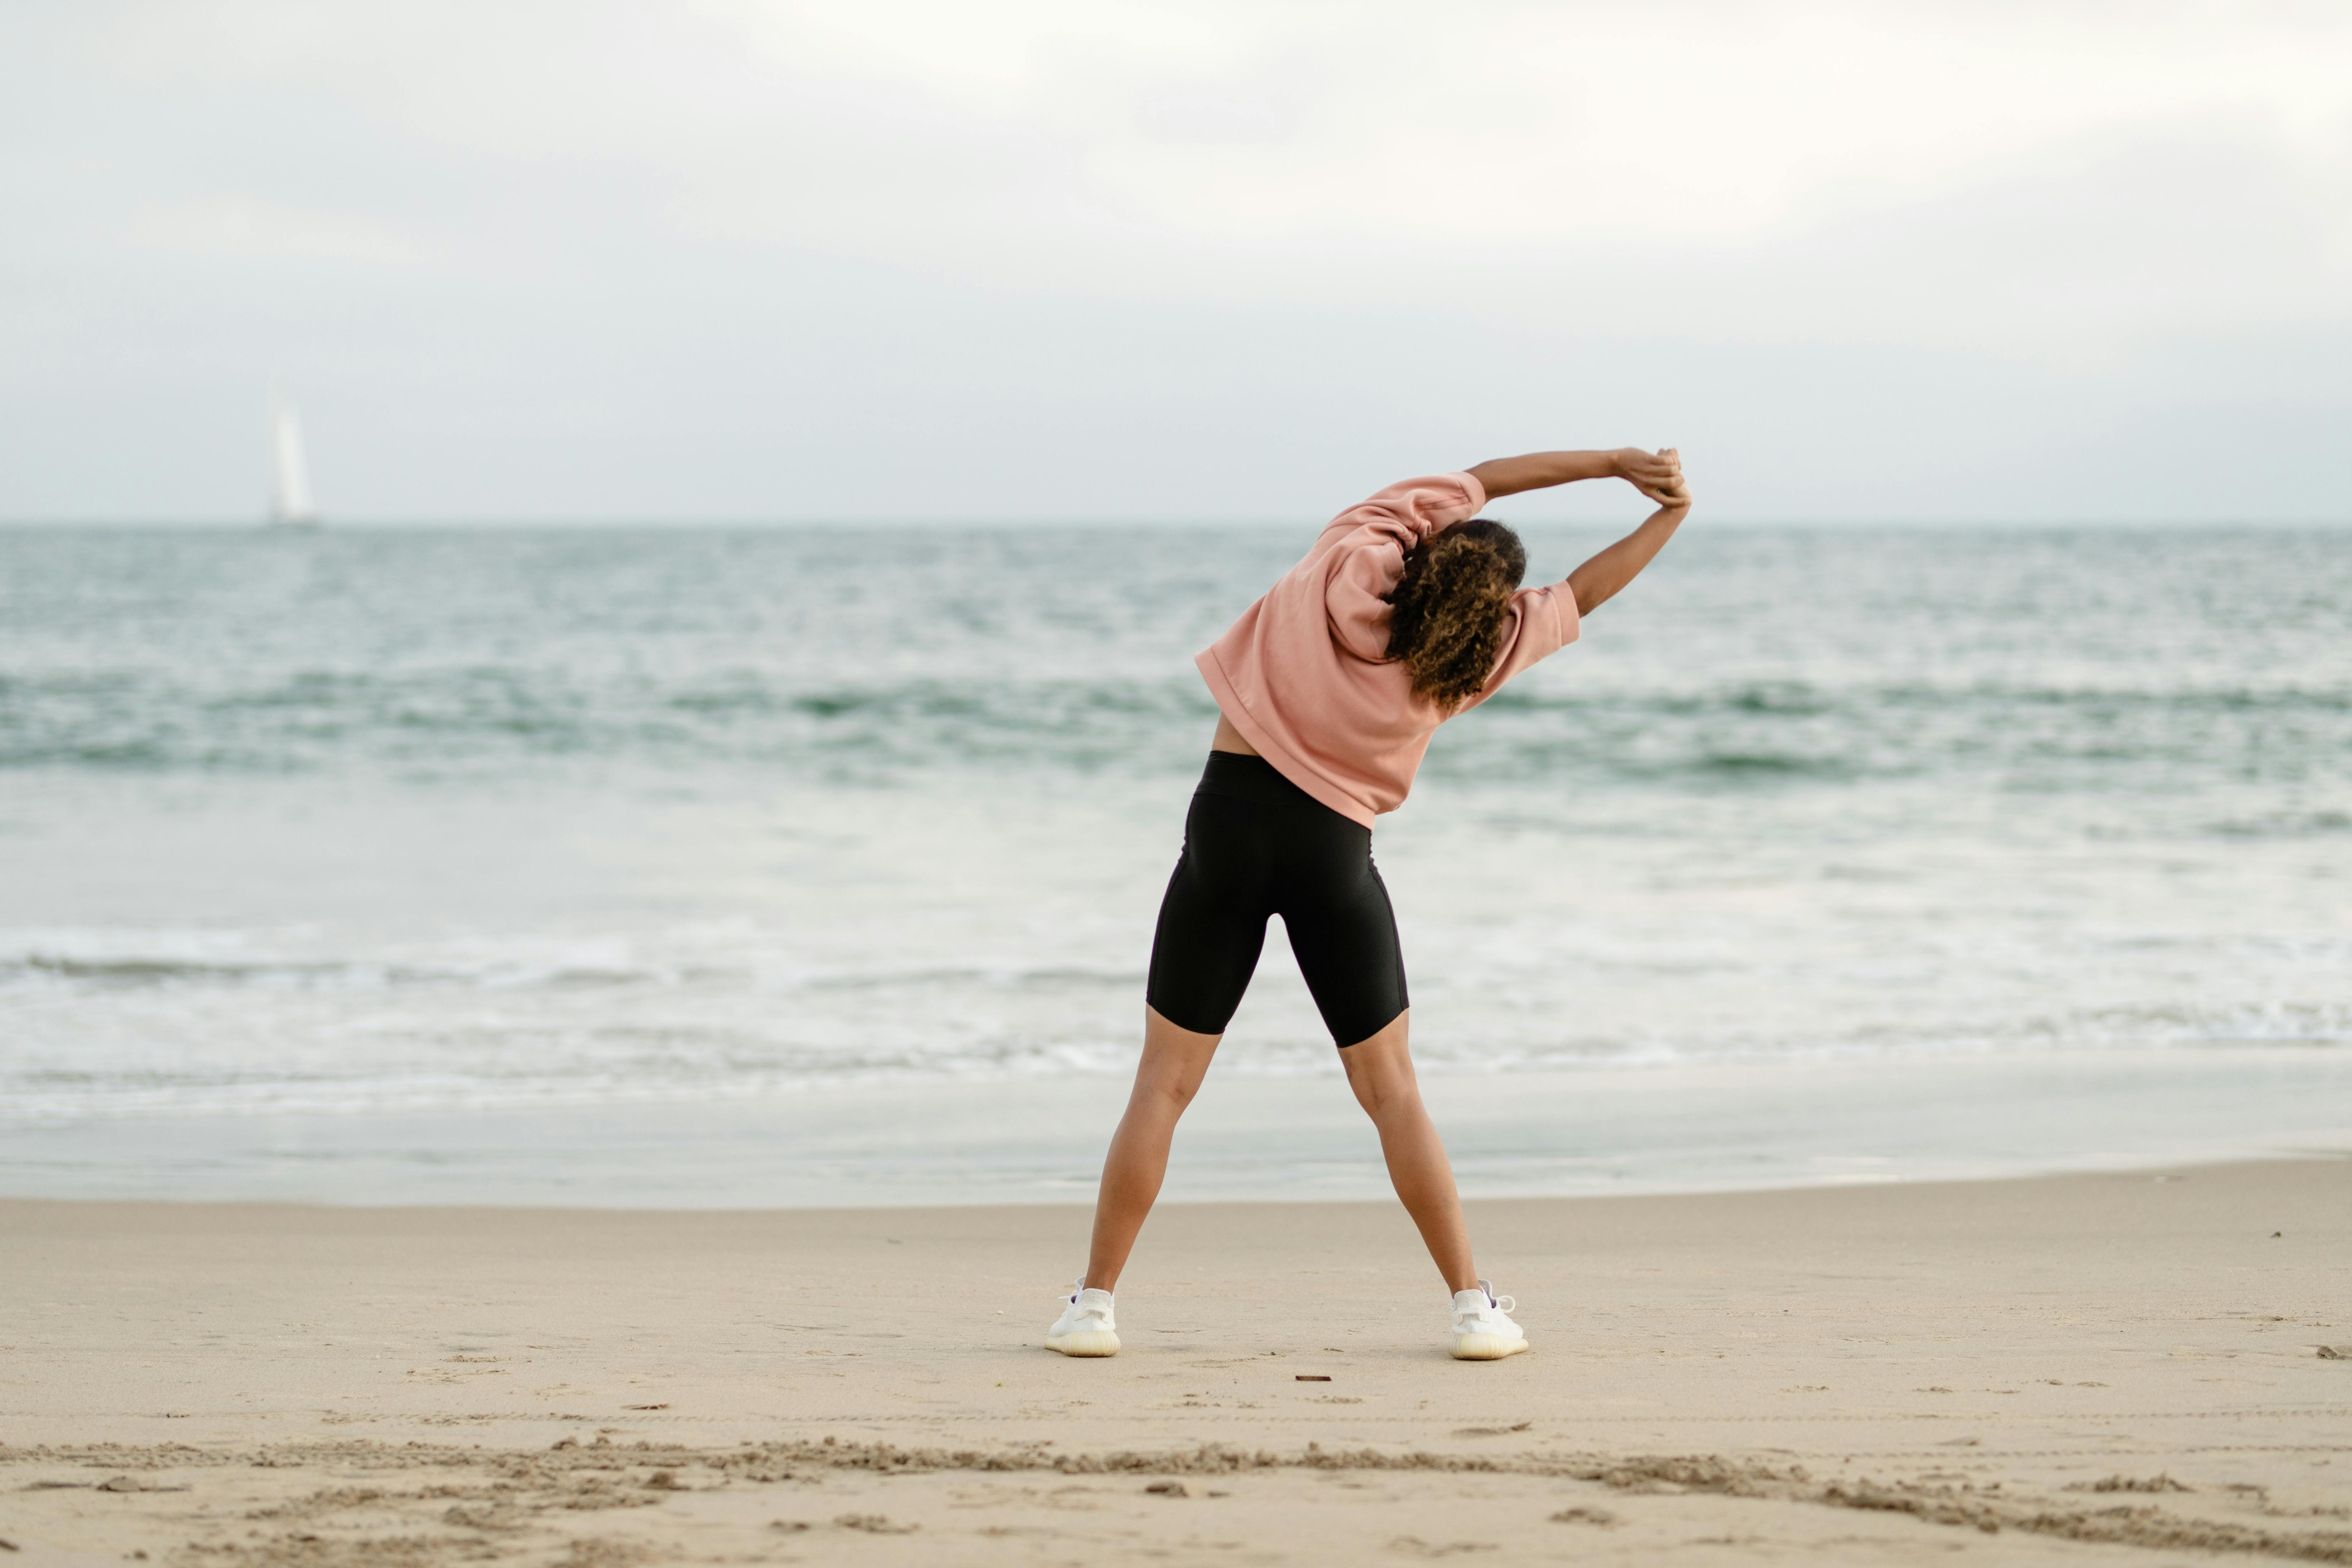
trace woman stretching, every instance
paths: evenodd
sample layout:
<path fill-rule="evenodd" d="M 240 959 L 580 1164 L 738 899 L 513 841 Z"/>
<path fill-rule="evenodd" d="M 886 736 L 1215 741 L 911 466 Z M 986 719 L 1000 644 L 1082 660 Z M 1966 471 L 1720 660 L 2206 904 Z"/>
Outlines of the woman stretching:
<path fill-rule="evenodd" d="M 1282 915 L 1290 943 L 1360 1103 L 1376 1124 L 1391 1181 L 1452 1293 L 1453 1356 L 1487 1361 L 1528 1349 L 1527 1337 L 1477 1272 L 1448 1159 L 1420 1097 L 1408 1048 L 1409 1009 L 1402 952 L 1390 900 L 1370 855 L 1374 818 L 1402 805 L 1433 731 L 1579 635 L 1580 617 L 1623 588 L 1671 537 L 1692 504 L 1675 450 L 1538 453 L 1393 485 L 1330 521 L 1307 554 L 1196 661 L 1222 712 L 1204 774 L 1190 805 L 1183 850 L 1161 905 L 1148 975 L 1145 1044 L 1130 1100 L 1106 1157 L 1087 1271 L 1046 1339 L 1049 1348 L 1078 1357 L 1118 1353 L 1113 1290 L 1164 1178 L 1172 1136 L 1254 973 L 1270 914 Z M 1610 476 L 1627 479 L 1660 507 L 1643 524 L 1551 586 L 1521 590 L 1525 550 L 1508 527 L 1475 515 L 1489 498 Z"/>

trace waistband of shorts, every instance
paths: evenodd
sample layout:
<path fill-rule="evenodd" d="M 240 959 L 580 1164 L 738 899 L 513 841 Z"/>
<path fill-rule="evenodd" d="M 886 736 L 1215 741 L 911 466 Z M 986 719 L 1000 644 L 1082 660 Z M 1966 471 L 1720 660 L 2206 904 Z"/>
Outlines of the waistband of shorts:
<path fill-rule="evenodd" d="M 1225 796 L 1269 805 L 1297 807 L 1339 816 L 1286 777 L 1262 756 L 1213 750 L 1195 794 Z"/>

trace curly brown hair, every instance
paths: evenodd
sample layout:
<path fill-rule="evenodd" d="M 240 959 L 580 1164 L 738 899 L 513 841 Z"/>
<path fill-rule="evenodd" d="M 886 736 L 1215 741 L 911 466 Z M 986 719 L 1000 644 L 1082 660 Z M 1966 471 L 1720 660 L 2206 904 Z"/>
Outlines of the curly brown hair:
<path fill-rule="evenodd" d="M 1527 554 L 1514 531 L 1491 519 L 1475 518 L 1444 528 L 1405 552 L 1402 576 L 1386 600 L 1392 606 L 1387 658 L 1406 665 L 1413 694 L 1450 712 L 1481 691 L 1497 659 L 1512 596 L 1524 576 Z"/>

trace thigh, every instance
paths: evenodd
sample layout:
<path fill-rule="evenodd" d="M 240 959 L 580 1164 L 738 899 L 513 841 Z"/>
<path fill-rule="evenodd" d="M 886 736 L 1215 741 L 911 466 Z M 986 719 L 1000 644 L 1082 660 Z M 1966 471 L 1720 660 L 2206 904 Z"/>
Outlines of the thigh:
<path fill-rule="evenodd" d="M 1279 904 L 1294 954 L 1335 1044 L 1346 1047 L 1370 1037 L 1397 1019 L 1409 1005 L 1402 948 L 1390 898 L 1370 854 L 1370 832 L 1333 814 L 1331 822 L 1297 838 Z"/>
<path fill-rule="evenodd" d="M 1196 795 L 1188 816 L 1185 844 L 1160 910 L 1148 978 L 1147 999 L 1151 1009 L 1181 1031 L 1221 1036 L 1246 990 L 1260 954 L 1270 910 L 1266 835 L 1261 818 L 1270 808 L 1223 796 Z"/>
<path fill-rule="evenodd" d="M 1164 1097 L 1181 1110 L 1198 1091 L 1222 1039 L 1219 1035 L 1183 1029 L 1147 1004 L 1144 1045 L 1135 1080 L 1135 1094 Z"/>
<path fill-rule="evenodd" d="M 1406 1010 L 1369 1037 L 1360 1038 L 1339 1054 L 1349 1086 L 1363 1109 L 1377 1120 L 1400 1099 L 1417 1093 L 1417 1079 L 1409 1047 L 1410 1013 Z"/>

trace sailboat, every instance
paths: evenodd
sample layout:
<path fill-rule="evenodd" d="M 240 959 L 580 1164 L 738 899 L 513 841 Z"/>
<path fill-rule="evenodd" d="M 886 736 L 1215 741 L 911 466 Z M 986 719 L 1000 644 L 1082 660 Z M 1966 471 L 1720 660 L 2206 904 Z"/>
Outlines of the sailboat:
<path fill-rule="evenodd" d="M 272 390 L 270 430 L 273 482 L 268 521 L 272 527 L 315 527 L 320 521 L 313 502 L 298 413 L 291 402 Z"/>

